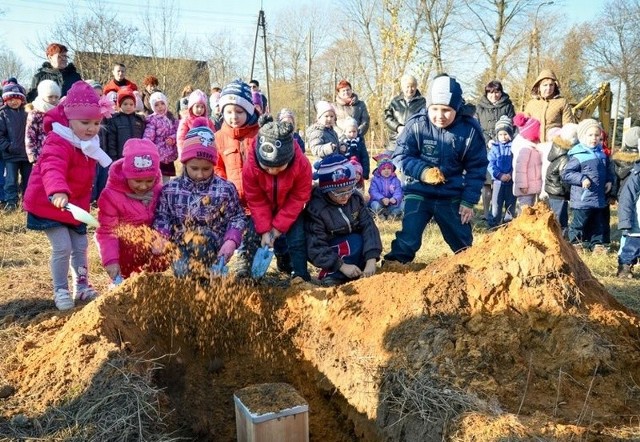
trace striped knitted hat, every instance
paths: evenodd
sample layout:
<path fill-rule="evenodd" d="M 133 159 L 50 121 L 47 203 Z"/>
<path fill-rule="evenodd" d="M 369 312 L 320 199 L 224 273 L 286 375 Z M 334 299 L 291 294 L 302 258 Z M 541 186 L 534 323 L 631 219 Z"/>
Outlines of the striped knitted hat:
<path fill-rule="evenodd" d="M 238 79 L 225 86 L 221 93 L 219 102 L 220 110 L 222 111 L 226 105 L 231 104 L 237 105 L 244 109 L 248 116 L 252 116 L 255 112 L 255 107 L 252 100 L 252 93 L 249 85 Z"/>
<path fill-rule="evenodd" d="M 318 179 L 319 187 L 323 193 L 327 193 L 333 190 L 343 188 L 347 188 L 356 184 L 357 180 L 355 168 L 345 156 L 337 154 L 331 154 L 320 161 L 317 172 L 314 174 L 314 178 Z"/>

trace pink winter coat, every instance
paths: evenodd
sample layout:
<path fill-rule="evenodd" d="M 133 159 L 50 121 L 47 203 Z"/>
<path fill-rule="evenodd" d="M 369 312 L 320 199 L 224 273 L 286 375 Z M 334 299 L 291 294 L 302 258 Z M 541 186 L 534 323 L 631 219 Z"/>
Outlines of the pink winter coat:
<path fill-rule="evenodd" d="M 517 196 L 530 195 L 535 195 L 540 193 L 542 189 L 542 155 L 536 144 L 518 135 L 515 138 L 512 144 L 512 150 L 514 157 L 513 195 Z M 523 193 L 519 188 L 527 188 L 527 192 Z"/>
<path fill-rule="evenodd" d="M 78 148 L 51 130 L 46 136 L 40 156 L 32 170 L 24 199 L 23 206 L 26 211 L 40 217 L 71 225 L 80 226 L 80 222 L 75 220 L 68 211 L 57 208 L 47 199 L 55 193 L 63 193 L 67 195 L 69 202 L 89 211 L 93 184 L 96 168 L 96 160 L 88 157 Z M 68 126 L 66 118 L 60 115 L 61 106 L 51 110 L 45 114 L 45 131 L 54 121 Z"/>
<path fill-rule="evenodd" d="M 201 118 L 196 116 L 191 113 L 191 109 L 189 109 L 188 114 L 180 120 L 177 132 L 177 145 L 179 152 L 181 151 L 184 143 L 185 138 L 189 130 L 193 127 L 193 123 L 196 118 Z M 211 119 L 203 115 L 202 118 L 206 118 L 208 127 L 213 131 L 211 132 L 216 132 L 215 126 Z"/>
<path fill-rule="evenodd" d="M 146 124 L 143 138 L 148 139 L 154 143 L 158 149 L 161 163 L 171 163 L 178 159 L 178 153 L 176 143 L 177 129 L 179 124 L 178 120 L 172 119 L 165 115 L 160 115 L 153 113 L 146 118 Z M 173 143 L 170 147 L 166 141 L 168 139 L 173 139 Z"/>
<path fill-rule="evenodd" d="M 128 194 L 132 193 L 122 172 L 124 158 L 115 162 L 110 166 L 108 180 L 105 188 L 102 192 L 98 201 L 98 219 L 100 226 L 96 231 L 96 239 L 102 263 L 106 266 L 115 263 L 120 263 L 122 276 L 126 278 L 133 271 L 137 271 L 154 257 L 150 252 L 152 239 L 145 228 L 151 226 L 162 187 L 162 179 L 160 173 L 156 178 L 155 184 L 152 190 L 152 199 L 146 204 L 142 201 L 129 197 Z M 126 234 L 118 236 L 118 227 L 127 226 Z M 138 236 L 135 229 L 128 230 L 129 226 L 141 228 Z"/>

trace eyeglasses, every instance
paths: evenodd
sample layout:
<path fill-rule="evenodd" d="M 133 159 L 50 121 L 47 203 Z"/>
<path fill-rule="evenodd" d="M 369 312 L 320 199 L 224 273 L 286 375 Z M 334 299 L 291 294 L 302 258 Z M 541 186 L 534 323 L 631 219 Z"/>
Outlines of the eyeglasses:
<path fill-rule="evenodd" d="M 339 191 L 329 191 L 330 195 L 336 198 L 343 198 L 351 196 L 354 192 L 355 190 L 355 186 L 353 186 L 345 190 Z"/>

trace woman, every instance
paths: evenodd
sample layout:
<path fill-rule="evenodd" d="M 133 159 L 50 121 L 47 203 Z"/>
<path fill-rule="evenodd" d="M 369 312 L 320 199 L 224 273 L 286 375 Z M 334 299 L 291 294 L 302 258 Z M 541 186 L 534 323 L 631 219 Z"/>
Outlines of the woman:
<path fill-rule="evenodd" d="M 50 43 L 46 49 L 46 56 L 48 61 L 44 62 L 33 77 L 30 90 L 27 95 L 27 101 L 30 102 L 34 100 L 38 94 L 37 89 L 38 84 L 44 80 L 51 80 L 57 83 L 61 89 L 61 96 L 65 96 L 73 83 L 82 79 L 80 75 L 73 64 L 68 62 L 68 51 L 67 47 L 59 43 Z"/>
<path fill-rule="evenodd" d="M 561 97 L 559 84 L 555 73 L 550 70 L 546 69 L 541 71 L 532 88 L 531 93 L 533 97 L 527 104 L 524 112 L 529 116 L 537 119 L 540 123 L 540 142 L 548 141 L 547 136 L 549 129 L 557 127 L 560 128 L 568 123 L 576 123 L 576 119 L 568 102 L 565 98 Z"/>
<path fill-rule="evenodd" d="M 362 137 L 367 133 L 369 127 L 370 119 L 365 102 L 359 100 L 357 95 L 353 92 L 351 84 L 346 80 L 341 80 L 336 87 L 337 94 L 336 101 L 336 130 L 340 136 L 345 129 L 342 125 L 347 118 L 354 118 L 358 123 L 358 135 Z"/>
<path fill-rule="evenodd" d="M 162 91 L 158 88 L 159 84 L 159 80 L 154 75 L 149 75 L 143 78 L 143 83 L 142 98 L 143 102 L 144 110 L 145 115 L 151 115 L 154 111 L 149 101 L 151 96 L 155 92 L 160 92 Z"/>
<path fill-rule="evenodd" d="M 514 107 L 510 99 L 509 95 L 504 92 L 503 87 L 500 81 L 494 80 L 485 85 L 485 94 L 479 101 L 476 107 L 476 114 L 482 128 L 487 150 L 490 141 L 495 139 L 495 125 L 501 116 L 506 116 L 512 119 L 515 115 Z M 484 213 L 483 218 L 488 220 L 492 195 L 492 177 L 488 171 L 483 188 L 482 199 Z"/>

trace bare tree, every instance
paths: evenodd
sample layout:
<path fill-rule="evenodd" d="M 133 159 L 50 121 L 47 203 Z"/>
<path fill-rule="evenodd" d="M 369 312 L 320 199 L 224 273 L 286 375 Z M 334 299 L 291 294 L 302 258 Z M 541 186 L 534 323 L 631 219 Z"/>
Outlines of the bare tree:
<path fill-rule="evenodd" d="M 20 81 L 25 79 L 28 74 L 24 69 L 22 62 L 16 54 L 8 48 L 4 47 L 0 47 L 0 81 L 4 80 L 10 77 L 14 77 Z"/>

